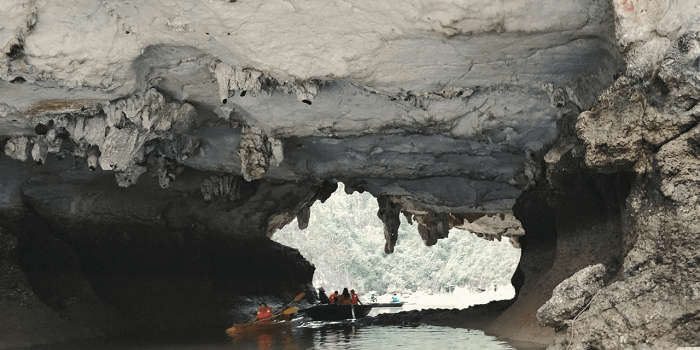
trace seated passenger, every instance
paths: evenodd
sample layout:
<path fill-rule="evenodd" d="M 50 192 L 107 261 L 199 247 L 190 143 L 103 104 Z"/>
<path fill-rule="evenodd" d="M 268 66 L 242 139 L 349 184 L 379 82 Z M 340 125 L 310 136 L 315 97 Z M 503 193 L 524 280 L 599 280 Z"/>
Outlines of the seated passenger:
<path fill-rule="evenodd" d="M 337 289 L 329 298 L 329 303 L 331 304 L 335 304 L 337 303 L 337 299 L 339 295 Z"/>
<path fill-rule="evenodd" d="M 360 300 L 359 301 L 359 296 L 355 293 L 354 289 L 350 291 L 351 295 L 351 300 L 353 305 L 355 305 L 362 304 Z"/>
<path fill-rule="evenodd" d="M 256 318 L 258 321 L 268 319 L 272 317 L 273 315 L 271 308 L 266 305 L 265 303 L 261 303 L 259 308 L 257 312 Z"/>
<path fill-rule="evenodd" d="M 337 304 L 345 305 L 349 305 L 352 304 L 352 299 L 350 293 L 349 293 L 347 288 L 344 288 L 342 294 L 338 297 L 338 301 Z"/>

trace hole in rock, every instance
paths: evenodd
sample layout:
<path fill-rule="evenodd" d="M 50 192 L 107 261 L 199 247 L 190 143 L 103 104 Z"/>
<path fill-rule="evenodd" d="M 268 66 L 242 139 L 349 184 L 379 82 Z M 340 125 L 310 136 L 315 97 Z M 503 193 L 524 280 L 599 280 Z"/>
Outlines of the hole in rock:
<path fill-rule="evenodd" d="M 26 79 L 21 76 L 18 76 L 9 81 L 11 82 L 9 83 L 15 83 L 20 84 L 26 82 Z"/>
<path fill-rule="evenodd" d="M 48 131 L 50 128 L 51 127 L 41 123 L 38 123 L 35 127 L 35 133 L 38 135 L 45 135 Z"/>
<path fill-rule="evenodd" d="M 307 99 L 303 99 L 302 102 L 308 105 L 311 105 L 312 103 L 311 101 Z"/>
<path fill-rule="evenodd" d="M 15 44 L 10 47 L 9 53 L 8 51 L 6 54 L 9 58 L 14 59 L 21 57 L 23 53 L 24 48 L 23 45 L 17 44 Z"/>
<path fill-rule="evenodd" d="M 520 249 L 515 249 L 507 239 L 500 241 L 488 241 L 464 230 L 452 229 L 448 238 L 440 240 L 434 246 L 426 247 L 420 237 L 416 224 L 411 225 L 402 214 L 398 240 L 393 254 L 385 254 L 383 250 L 384 244 L 383 224 L 377 216 L 378 207 L 377 200 L 369 193 L 345 194 L 342 182 L 335 193 L 324 203 L 317 203 L 312 208 L 308 227 L 301 231 L 295 221 L 275 233 L 272 239 L 282 244 L 298 249 L 305 258 L 315 265 L 313 283 L 316 288 L 323 287 L 328 294 L 346 287 L 357 291 L 363 302 L 369 302 L 373 293 L 379 302 L 390 302 L 394 293 L 405 304 L 400 308 L 380 308 L 370 314 L 432 308 L 463 308 L 496 300 L 513 299 L 515 291 L 510 281 L 520 258 Z"/>

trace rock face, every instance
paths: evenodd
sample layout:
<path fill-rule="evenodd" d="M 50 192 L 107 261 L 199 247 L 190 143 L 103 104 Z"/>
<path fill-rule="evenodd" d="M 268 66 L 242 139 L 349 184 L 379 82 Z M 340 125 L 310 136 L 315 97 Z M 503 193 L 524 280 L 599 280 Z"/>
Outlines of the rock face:
<path fill-rule="evenodd" d="M 552 297 L 543 305 L 537 310 L 537 318 L 540 323 L 551 327 L 560 328 L 565 325 L 565 321 L 574 320 L 584 309 L 591 301 L 591 300 L 604 285 L 605 269 L 605 265 L 600 264 L 587 267 L 577 272 L 569 278 L 561 282 L 552 292 Z"/>
<path fill-rule="evenodd" d="M 545 157 L 547 183 L 543 187 L 555 190 L 546 197 L 553 212 L 553 221 L 537 223 L 530 208 L 520 207 L 517 215 L 525 226 L 526 236 L 531 232 L 528 225 L 551 231 L 557 238 L 556 255 L 546 260 L 554 265 L 545 269 L 544 280 L 552 284 L 570 269 L 555 265 L 567 258 L 570 265 L 586 266 L 580 260 L 604 264 L 613 278 L 598 291 L 588 306 L 574 313 L 562 312 L 555 318 L 551 303 L 561 297 L 555 292 L 552 300 L 541 309 L 544 322 L 560 327 L 555 348 L 673 348 L 698 344 L 698 271 L 695 239 L 700 232 L 697 213 L 699 209 L 698 153 L 692 148 L 698 133 L 698 56 L 697 11 L 673 17 L 681 9 L 671 6 L 664 10 L 651 3 L 616 3 L 617 35 L 620 45 L 626 49 L 627 70 L 600 98 L 596 106 L 571 120 L 557 142 Z M 608 210 L 593 209 L 584 204 L 596 196 L 604 199 L 599 203 Z M 593 252 L 587 249 L 599 245 L 591 239 L 603 239 L 615 248 L 599 247 Z M 580 250 L 562 248 L 563 243 L 574 239 Z M 575 217 L 568 213 L 572 200 L 577 200 Z M 694 18 L 688 25 L 675 22 L 689 15 Z M 581 197 L 582 181 L 587 183 L 589 194 Z M 569 288 L 571 280 L 566 280 L 554 290 Z M 590 214 L 595 214 L 598 225 L 591 225 Z M 523 270 L 534 271 L 522 261 Z M 573 311 L 578 302 L 566 305 Z M 587 252 L 581 260 L 581 247 Z M 521 293 L 529 293 L 525 284 Z M 519 299 L 514 306 L 524 303 Z"/>
<path fill-rule="evenodd" d="M 598 107 L 579 116 L 576 126 L 579 137 L 585 143 L 585 164 L 599 172 L 635 172 L 635 178 L 621 212 L 624 253 L 618 273 L 618 280 L 604 287 L 572 328 L 570 335 L 559 342 L 609 348 L 639 347 L 644 348 L 671 348 L 698 343 L 698 314 L 700 307 L 696 242 L 700 229 L 697 212 L 700 208 L 700 154 L 695 146 L 698 135 L 698 71 L 696 63 L 700 52 L 697 32 L 679 36 L 665 51 L 657 72 L 646 72 L 646 79 L 635 82 L 622 78 L 604 94 Z M 594 136 L 585 131 L 588 123 L 611 123 L 610 118 L 630 120 L 623 128 L 635 127 L 637 131 L 621 134 L 618 127 Z M 647 108 L 640 110 L 620 108 L 621 95 L 630 96 L 631 90 Z M 611 137 L 617 139 L 604 157 L 599 145 L 605 145 Z"/>
<path fill-rule="evenodd" d="M 400 214 L 416 222 L 425 244 L 434 244 L 458 226 L 490 240 L 507 237 L 524 252 L 513 282 L 519 294 L 513 302 L 489 310 L 468 324 L 508 338 L 556 342 L 557 346 L 608 348 L 667 348 L 698 343 L 698 277 L 699 191 L 700 9 L 695 1 L 593 0 L 491 2 L 478 0 L 377 2 L 312 0 L 255 2 L 211 0 L 205 4 L 142 2 L 0 0 L 0 147 L 0 213 L 3 242 L 18 242 L 12 253 L 2 253 L 7 272 L 2 286 L 17 285 L 40 306 L 27 309 L 18 298 L 2 302 L 30 316 L 21 328 L 0 330 L 22 341 L 21 329 L 42 329 L 31 322 L 46 322 L 74 337 L 119 330 L 101 326 L 142 319 L 160 323 L 165 330 L 188 327 L 168 322 L 172 311 L 163 305 L 144 311 L 163 292 L 178 303 L 177 296 L 164 292 L 170 275 L 191 299 L 202 300 L 193 319 L 223 320 L 222 309 L 238 312 L 228 295 L 255 296 L 274 289 L 279 297 L 303 289 L 311 279 L 312 267 L 291 250 L 271 244 L 266 238 L 297 216 L 302 227 L 315 200 L 326 200 L 341 180 L 349 191 L 368 191 L 378 198 L 388 254 L 395 247 Z M 588 292 L 560 298 L 571 279 L 552 296 L 549 292 L 580 269 L 602 263 L 608 275 L 593 300 L 581 310 Z M 253 259 L 267 278 L 222 267 Z M 118 322 L 91 319 L 83 310 L 101 304 Z M 57 261 L 67 262 L 48 280 L 46 266 Z M 536 324 L 536 313 L 543 304 L 544 322 L 558 330 Z M 58 338 L 25 334 L 24 340 Z M 129 290 L 154 291 L 136 297 Z"/>

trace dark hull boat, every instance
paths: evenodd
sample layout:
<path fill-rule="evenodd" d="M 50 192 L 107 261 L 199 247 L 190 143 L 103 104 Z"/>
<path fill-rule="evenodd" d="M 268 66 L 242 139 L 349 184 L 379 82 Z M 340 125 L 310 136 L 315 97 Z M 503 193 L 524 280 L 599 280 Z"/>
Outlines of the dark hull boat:
<path fill-rule="evenodd" d="M 301 311 L 302 313 L 316 321 L 339 321 L 356 318 L 357 319 L 363 318 L 367 316 L 373 307 L 372 305 L 343 305 L 324 304 L 311 307 Z M 353 315 L 353 309 L 354 311 L 354 318 Z"/>

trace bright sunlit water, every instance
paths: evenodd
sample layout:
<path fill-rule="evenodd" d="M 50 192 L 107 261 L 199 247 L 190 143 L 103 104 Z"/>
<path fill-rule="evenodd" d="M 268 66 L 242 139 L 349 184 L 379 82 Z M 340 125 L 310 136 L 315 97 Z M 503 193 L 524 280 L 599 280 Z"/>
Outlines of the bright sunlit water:
<path fill-rule="evenodd" d="M 117 350 L 155 350 L 176 349 L 180 350 L 193 349 L 244 349 L 267 350 L 277 349 L 290 350 L 313 349 L 345 349 L 349 350 L 394 349 L 408 350 L 413 349 L 470 349 L 479 350 L 514 349 L 507 344 L 480 331 L 426 325 L 414 327 L 384 326 L 372 326 L 360 327 L 344 324 L 317 324 L 272 331 L 254 333 L 233 341 L 223 337 L 217 337 L 189 339 L 182 337 L 151 340 L 117 339 L 64 344 L 37 348 L 37 349 L 80 350 L 96 349 Z"/>
<path fill-rule="evenodd" d="M 496 286 L 492 289 L 488 289 L 481 291 L 474 291 L 473 289 L 465 287 L 457 287 L 452 292 L 446 293 L 436 293 L 421 291 L 397 294 L 398 299 L 404 303 L 401 307 L 379 308 L 373 308 L 368 316 L 375 316 L 381 313 L 394 313 L 404 311 L 431 309 L 442 309 L 465 308 L 475 305 L 487 303 L 494 300 L 507 300 L 512 299 L 515 295 L 515 290 L 511 284 Z M 376 296 L 378 303 L 390 303 L 393 295 L 391 294 Z M 370 293 L 361 296 L 361 300 L 367 304 L 370 300 Z"/>

